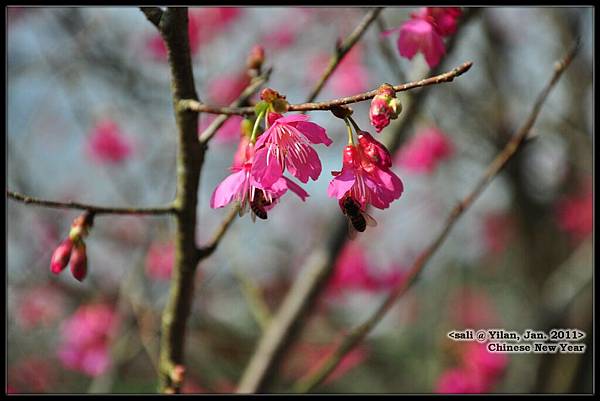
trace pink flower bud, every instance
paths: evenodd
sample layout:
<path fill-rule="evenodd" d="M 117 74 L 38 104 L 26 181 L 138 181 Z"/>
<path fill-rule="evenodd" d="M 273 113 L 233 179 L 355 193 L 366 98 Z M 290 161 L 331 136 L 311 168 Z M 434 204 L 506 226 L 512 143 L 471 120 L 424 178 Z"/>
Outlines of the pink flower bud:
<path fill-rule="evenodd" d="M 368 132 L 364 131 L 358 131 L 358 139 L 364 155 L 366 156 L 368 160 L 376 165 L 381 168 L 386 169 L 392 166 L 391 156 L 387 148 L 381 143 L 373 138 Z"/>
<path fill-rule="evenodd" d="M 71 252 L 73 247 L 73 243 L 69 237 L 56 248 L 52 256 L 50 268 L 51 272 L 55 274 L 59 274 L 67 265 L 71 256 Z"/>
<path fill-rule="evenodd" d="M 396 97 L 395 96 L 395 92 L 392 85 L 385 83 L 384 82 L 377 90 L 377 95 L 380 95 L 392 98 Z"/>
<path fill-rule="evenodd" d="M 371 123 L 375 128 L 378 133 L 389 124 L 391 120 L 397 118 L 402 109 L 401 103 L 395 96 L 395 92 L 392 86 L 388 84 L 382 84 L 377 91 L 377 95 L 372 99 L 369 115 Z"/>
<path fill-rule="evenodd" d="M 263 47 L 259 45 L 255 45 L 251 50 L 247 59 L 247 69 L 254 69 L 259 70 L 263 64 L 265 56 L 265 52 Z"/>
<path fill-rule="evenodd" d="M 75 244 L 72 253 L 70 267 L 71 265 L 71 272 L 74 278 L 75 278 L 79 281 L 83 281 L 87 274 L 87 260 L 86 247 L 84 242 L 80 241 Z"/>

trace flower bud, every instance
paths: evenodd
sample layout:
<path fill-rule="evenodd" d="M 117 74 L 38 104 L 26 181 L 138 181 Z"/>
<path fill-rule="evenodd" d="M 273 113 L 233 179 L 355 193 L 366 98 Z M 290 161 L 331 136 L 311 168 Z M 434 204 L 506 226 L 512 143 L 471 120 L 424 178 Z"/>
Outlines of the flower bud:
<path fill-rule="evenodd" d="M 248 56 L 247 61 L 247 68 L 251 70 L 259 70 L 264 62 L 265 52 L 263 47 L 259 45 L 255 45 L 251 50 Z"/>
<path fill-rule="evenodd" d="M 52 256 L 51 260 L 50 269 L 53 274 L 58 274 L 65 269 L 70 259 L 73 246 L 73 243 L 70 238 L 67 238 L 56 248 Z"/>
<path fill-rule="evenodd" d="M 260 98 L 265 101 L 271 103 L 269 102 L 273 102 L 276 99 L 281 96 L 278 92 L 270 88 L 264 88 L 260 93 Z"/>
<path fill-rule="evenodd" d="M 395 92 L 392 86 L 388 84 L 382 84 L 377 91 L 377 95 L 372 99 L 369 115 L 371 123 L 375 128 L 378 133 L 389 124 L 391 122 L 389 121 L 397 118 L 402 109 L 401 103 L 395 96 Z"/>
<path fill-rule="evenodd" d="M 260 94 L 260 98 L 266 102 L 270 104 L 271 110 L 277 113 L 285 113 L 288 109 L 288 103 L 285 96 L 283 96 L 276 91 L 270 88 L 264 88 Z"/>
<path fill-rule="evenodd" d="M 358 131 L 358 140 L 364 155 L 366 156 L 368 160 L 376 165 L 381 168 L 385 169 L 391 167 L 392 163 L 391 156 L 387 148 L 381 143 L 372 137 L 368 132 L 364 131 Z"/>
<path fill-rule="evenodd" d="M 70 264 L 72 276 L 79 281 L 83 281 L 87 274 L 87 260 L 86 247 L 84 241 L 79 241 L 74 244 L 72 252 Z"/>

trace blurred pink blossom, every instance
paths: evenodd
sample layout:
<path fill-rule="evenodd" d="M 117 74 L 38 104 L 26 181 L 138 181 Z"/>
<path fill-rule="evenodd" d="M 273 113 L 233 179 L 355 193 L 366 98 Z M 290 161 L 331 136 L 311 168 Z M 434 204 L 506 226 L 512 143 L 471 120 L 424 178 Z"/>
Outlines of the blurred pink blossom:
<path fill-rule="evenodd" d="M 329 358 L 337 346 L 337 343 L 332 346 L 328 344 L 317 344 L 304 342 L 297 345 L 293 355 L 297 355 L 297 357 L 286 362 L 283 372 L 284 375 L 292 379 L 298 379 L 315 372 L 320 369 L 321 365 Z M 351 370 L 363 363 L 367 359 L 368 355 L 367 348 L 363 345 L 359 345 L 344 356 L 338 365 L 328 377 L 325 383 L 330 383 L 341 378 Z"/>
<path fill-rule="evenodd" d="M 363 62 L 363 49 L 359 46 L 354 46 L 352 50 L 346 54 L 324 87 L 331 90 L 334 96 L 346 96 L 369 90 L 369 70 Z M 319 80 L 328 64 L 331 56 L 327 53 L 322 53 L 315 58 L 311 65 L 309 77 L 311 84 Z"/>
<path fill-rule="evenodd" d="M 170 242 L 154 242 L 151 244 L 146 257 L 146 275 L 152 279 L 157 280 L 168 280 L 170 279 L 174 261 L 175 251 L 175 247 L 173 242 L 169 241 Z"/>
<path fill-rule="evenodd" d="M 455 7 L 425 7 L 414 13 L 411 13 L 411 18 L 398 28 L 389 30 L 383 33 L 386 35 L 399 31 L 397 45 L 400 55 L 410 60 L 419 52 L 423 53 L 426 61 L 430 68 L 437 66 L 445 52 L 444 43 L 442 37 L 450 35 L 455 32 L 456 28 L 457 20 L 461 13 L 460 9 Z"/>
<path fill-rule="evenodd" d="M 475 288 L 468 286 L 460 286 L 450 297 L 448 303 L 448 313 L 451 318 L 462 327 L 467 328 L 473 328 L 492 327 L 498 324 L 498 313 L 488 294 L 482 289 Z"/>
<path fill-rule="evenodd" d="M 109 338 L 113 330 L 117 329 L 119 322 L 116 312 L 111 305 L 104 304 L 81 305 L 70 318 L 64 322 L 61 331 L 61 342 L 58 348 L 58 356 L 63 365 L 68 369 L 75 370 L 92 377 L 100 375 L 106 371 L 110 364 L 110 357 Z"/>
<path fill-rule="evenodd" d="M 45 393 L 50 392 L 52 385 L 56 384 L 57 380 L 56 370 L 51 361 L 37 357 L 28 357 L 20 360 L 8 368 L 7 380 L 14 384 L 10 386 L 13 393 L 19 393 L 23 394 L 30 393 Z"/>
<path fill-rule="evenodd" d="M 236 99 L 250 83 L 250 77 L 245 72 L 224 75 L 214 78 L 209 82 L 207 90 L 210 100 L 217 104 L 224 105 L 228 105 Z"/>
<path fill-rule="evenodd" d="M 110 119 L 103 119 L 94 126 L 87 142 L 87 154 L 96 162 L 102 164 L 117 164 L 121 163 L 131 156 L 133 149 L 132 144 L 122 132 L 118 124 L 114 121 Z"/>
<path fill-rule="evenodd" d="M 235 7 L 204 7 L 202 8 L 191 8 L 188 13 L 188 31 L 190 50 L 192 56 L 196 55 L 202 46 L 208 43 L 230 26 L 235 20 L 239 18 L 242 12 L 241 8 Z M 164 41 L 159 33 L 154 33 L 147 38 L 146 48 L 152 58 L 162 61 L 166 61 L 167 57 L 167 50 Z"/>
<path fill-rule="evenodd" d="M 506 248 L 513 234 L 513 220 L 509 214 L 505 213 L 489 213 L 483 219 L 483 236 L 485 245 L 488 252 L 492 255 L 497 255 L 503 252 Z"/>
<path fill-rule="evenodd" d="M 335 264 L 333 274 L 328 284 L 327 289 L 328 295 L 333 296 L 343 293 L 344 291 L 361 290 L 369 292 L 376 292 L 390 289 L 398 285 L 404 278 L 404 271 L 398 268 L 393 268 L 384 273 L 376 273 L 373 265 L 368 262 L 366 254 L 363 248 L 359 245 L 350 242 L 342 251 Z"/>
<path fill-rule="evenodd" d="M 241 133 L 240 125 L 243 119 L 241 116 L 230 116 L 225 122 L 217 132 L 213 140 L 217 143 L 231 143 L 239 140 Z M 208 115 L 201 118 L 199 126 L 199 133 L 203 132 L 214 120 L 216 117 L 216 115 Z"/>
<path fill-rule="evenodd" d="M 593 189 L 591 179 L 588 179 L 581 189 L 575 194 L 564 196 L 558 203 L 556 207 L 556 216 L 560 229 L 567 233 L 571 238 L 572 242 L 576 243 L 583 240 L 593 232 Z"/>
<path fill-rule="evenodd" d="M 423 173 L 432 174 L 437 167 L 439 163 L 451 157 L 454 153 L 454 148 L 448 136 L 436 126 L 422 129 L 416 133 L 410 141 L 400 148 L 396 156 L 396 162 L 400 166 L 415 173 Z"/>
<path fill-rule="evenodd" d="M 63 313 L 64 299 L 61 293 L 56 289 L 47 285 L 40 285 L 24 290 L 19 296 L 17 301 L 15 319 L 18 325 L 26 330 L 39 326 L 49 326 L 59 318 Z"/>

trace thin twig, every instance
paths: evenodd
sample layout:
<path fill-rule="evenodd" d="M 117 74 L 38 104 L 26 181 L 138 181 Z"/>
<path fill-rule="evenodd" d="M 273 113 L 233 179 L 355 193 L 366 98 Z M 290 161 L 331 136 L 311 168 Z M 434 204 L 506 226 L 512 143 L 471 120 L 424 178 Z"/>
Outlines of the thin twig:
<path fill-rule="evenodd" d="M 144 215 L 152 215 L 173 214 L 177 212 L 176 208 L 173 206 L 153 207 L 143 208 L 131 208 L 107 207 L 82 203 L 69 201 L 70 202 L 62 202 L 46 200 L 25 195 L 12 191 L 7 190 L 7 194 L 9 198 L 27 204 L 31 204 L 50 208 L 73 209 L 86 210 L 97 215 L 102 214 L 121 214 Z"/>
<path fill-rule="evenodd" d="M 428 247 L 418 257 L 409 271 L 406 279 L 400 285 L 393 289 L 381 306 L 362 324 L 354 329 L 342 342 L 333 353 L 317 371 L 300 381 L 295 387 L 298 392 L 307 392 L 312 390 L 326 379 L 347 353 L 351 351 L 374 327 L 380 321 L 399 298 L 411 287 L 425 267 L 427 263 L 439 248 L 446 238 L 456 222 L 478 197 L 492 180 L 523 145 L 540 112 L 541 108 L 549 93 L 572 60 L 576 52 L 576 46 L 563 60 L 556 64 L 554 73 L 551 79 L 541 92 L 538 97 L 527 120 L 491 163 L 473 190 L 459 203 L 454 207 L 441 231 Z"/>
<path fill-rule="evenodd" d="M 212 254 L 216 249 L 230 226 L 235 219 L 238 214 L 239 206 L 235 205 L 237 206 L 232 207 L 230 211 L 221 223 L 213 235 L 211 240 L 206 245 L 197 250 L 198 257 L 198 261 L 206 258 Z"/>
<path fill-rule="evenodd" d="M 160 22 L 164 12 L 158 7 L 140 7 L 140 9 L 145 15 L 148 20 L 159 29 L 160 29 Z"/>
<path fill-rule="evenodd" d="M 311 102 L 289 105 L 288 111 L 327 111 L 336 106 L 347 105 L 371 99 L 377 95 L 377 88 L 370 91 L 351 96 L 339 98 L 321 102 Z M 394 86 L 393 87 L 396 92 L 402 92 L 417 88 L 449 82 L 468 71 L 472 67 L 472 62 L 465 62 L 452 70 L 447 72 L 424 79 Z M 187 99 L 181 102 L 181 105 L 191 111 L 216 114 L 233 115 L 250 115 L 254 114 L 254 107 L 222 107 L 209 105 Z"/>
<path fill-rule="evenodd" d="M 363 35 L 371 24 L 376 19 L 383 9 L 383 7 L 378 7 L 367 13 L 351 34 L 342 42 L 336 50 L 336 52 L 332 57 L 326 69 L 321 78 L 309 95 L 307 102 L 313 102 L 321 91 L 327 81 L 344 57 L 354 46 Z"/>
<path fill-rule="evenodd" d="M 252 81 L 229 107 L 236 107 L 247 102 L 250 97 L 259 89 L 261 85 L 268 81 L 273 68 L 269 68 L 265 73 L 260 76 L 253 79 Z M 204 130 L 200 136 L 200 142 L 204 144 L 208 143 L 229 117 L 226 115 L 220 115 Z M 189 107 L 189 100 L 184 100 L 180 102 L 180 107 L 187 108 Z"/>

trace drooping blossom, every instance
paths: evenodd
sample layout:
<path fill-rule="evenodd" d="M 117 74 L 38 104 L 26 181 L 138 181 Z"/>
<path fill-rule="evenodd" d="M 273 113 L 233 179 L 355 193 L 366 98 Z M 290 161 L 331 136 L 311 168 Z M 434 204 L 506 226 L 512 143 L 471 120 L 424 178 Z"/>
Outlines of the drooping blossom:
<path fill-rule="evenodd" d="M 336 344 L 333 347 L 328 344 L 319 344 L 303 342 L 297 345 L 294 353 L 297 357 L 286 362 L 283 369 L 283 374 L 288 378 L 297 380 L 309 375 L 320 369 L 323 364 L 331 355 L 334 352 Z M 345 355 L 337 366 L 326 379 L 325 384 L 331 383 L 339 379 L 345 375 L 350 371 L 364 362 L 368 356 L 368 349 L 363 345 L 359 345 Z"/>
<path fill-rule="evenodd" d="M 317 153 L 310 144 L 324 144 L 328 147 L 332 142 L 324 128 L 308 120 L 309 116 L 300 114 L 284 116 L 276 113 L 270 113 L 268 117 L 269 127 L 256 141 L 256 152 L 252 169 L 252 175 L 255 180 L 262 185 L 268 187 L 272 185 L 282 177 L 285 170 L 305 184 L 310 179 L 315 180 L 319 177 L 322 167 Z"/>
<path fill-rule="evenodd" d="M 15 312 L 15 319 L 18 325 L 25 330 L 40 326 L 47 327 L 58 319 L 63 314 L 64 299 L 60 292 L 54 288 L 47 285 L 37 285 L 22 292 L 17 298 Z"/>
<path fill-rule="evenodd" d="M 402 180 L 381 162 L 373 159 L 365 153 L 360 146 L 349 145 L 344 148 L 342 171 L 331 173 L 335 176 L 328 186 L 328 196 L 337 198 L 340 202 L 340 206 L 344 212 L 342 203 L 347 196 L 360 205 L 361 212 L 365 212 L 366 208 L 370 204 L 377 208 L 382 209 L 389 207 L 390 203 L 401 196 L 403 189 Z"/>
<path fill-rule="evenodd" d="M 563 197 L 558 203 L 556 207 L 556 216 L 559 228 L 568 234 L 573 242 L 577 243 L 583 240 L 591 234 L 593 230 L 593 189 L 591 180 L 588 180 L 583 187 L 577 193 Z"/>
<path fill-rule="evenodd" d="M 360 246 L 353 243 L 348 243 L 344 248 L 336 261 L 333 274 L 327 286 L 327 293 L 332 296 L 338 295 L 348 291 L 360 290 L 370 292 L 375 292 L 388 290 L 398 285 L 405 277 L 403 271 L 395 267 L 385 272 L 378 273 L 372 263 L 368 262 L 364 249 Z"/>
<path fill-rule="evenodd" d="M 100 304 L 81 305 L 75 312 L 63 325 L 61 331 L 61 342 L 58 348 L 58 356 L 61 362 L 67 369 L 75 370 L 92 377 L 100 375 L 106 371 L 110 364 L 110 337 L 113 331 L 117 329 L 120 321 L 112 305 Z"/>
<path fill-rule="evenodd" d="M 384 128 L 389 125 L 390 121 L 397 118 L 402 109 L 400 101 L 396 98 L 394 88 L 388 84 L 383 84 L 378 88 L 377 95 L 372 100 L 370 105 L 369 118 L 371 123 L 375 128 L 378 133 Z"/>
<path fill-rule="evenodd" d="M 456 28 L 457 20 L 461 13 L 460 9 L 453 7 L 444 8 L 436 7 L 428 7 L 420 9 L 417 13 L 411 13 L 411 18 L 400 27 L 385 32 L 386 35 L 399 30 L 399 34 L 397 42 L 398 50 L 401 56 L 411 59 L 415 56 L 417 52 L 421 52 L 430 68 L 437 66 L 445 52 L 444 43 L 442 37 L 447 36 L 455 32 Z"/>
<path fill-rule="evenodd" d="M 87 142 L 87 152 L 91 159 L 100 164 L 120 164 L 131 156 L 133 152 L 133 147 L 129 139 L 127 139 L 119 126 L 115 121 L 108 119 L 103 119 L 94 126 Z"/>
<path fill-rule="evenodd" d="M 146 256 L 145 269 L 146 275 L 152 279 L 157 280 L 169 280 L 171 276 L 174 261 L 175 249 L 173 242 L 161 242 L 157 241 L 152 243 L 149 248 Z"/>
<path fill-rule="evenodd" d="M 260 202 L 260 206 L 266 211 L 272 209 L 278 201 L 289 189 L 297 195 L 304 201 L 309 195 L 298 185 L 286 177 L 282 176 L 278 178 L 270 185 L 264 185 L 255 180 L 252 175 L 251 171 L 255 162 L 255 146 L 243 136 L 240 146 L 230 170 L 233 172 L 221 182 L 216 188 L 211 197 L 210 204 L 212 208 L 218 208 L 223 207 L 233 201 L 239 202 L 242 211 L 255 202 Z"/>
<path fill-rule="evenodd" d="M 235 73 L 223 75 L 213 78 L 209 83 L 207 90 L 208 95 L 211 101 L 215 103 L 215 104 L 228 105 L 238 97 L 250 83 L 250 78 L 244 70 L 242 73 Z"/>
<path fill-rule="evenodd" d="M 442 131 L 435 127 L 430 127 L 421 130 L 415 134 L 413 138 L 398 151 L 396 158 L 396 163 L 407 170 L 416 173 L 421 173 L 432 174 L 439 164 L 439 163 L 451 157 L 454 152 L 454 148 L 448 136 Z"/>
<path fill-rule="evenodd" d="M 20 360 L 12 365 L 8 366 L 7 377 L 8 381 L 14 384 L 15 388 L 19 389 L 18 393 L 46 393 L 51 391 L 53 385 L 57 384 L 57 373 L 53 365 L 52 361 L 35 356 L 31 356 Z"/>
<path fill-rule="evenodd" d="M 216 143 L 230 143 L 239 140 L 240 134 L 240 125 L 243 120 L 244 119 L 240 116 L 235 115 L 228 118 L 219 129 L 215 135 L 213 140 Z M 203 116 L 200 121 L 199 128 L 199 133 L 203 132 L 207 128 L 208 128 L 217 116 L 213 115 Z"/>

